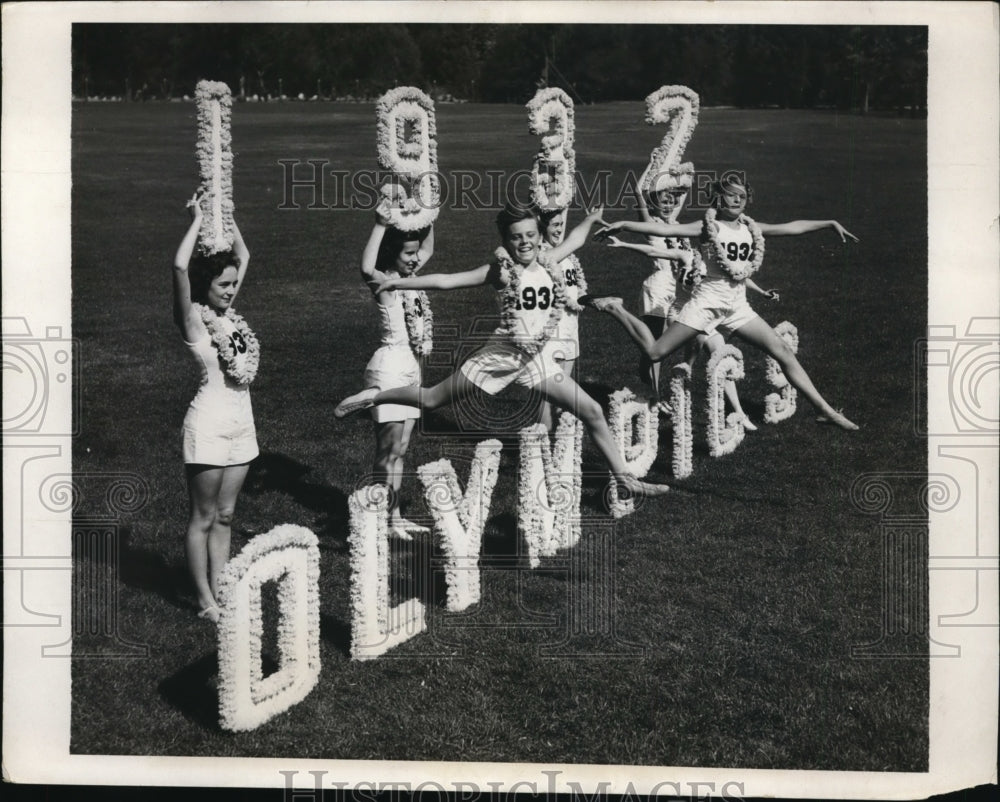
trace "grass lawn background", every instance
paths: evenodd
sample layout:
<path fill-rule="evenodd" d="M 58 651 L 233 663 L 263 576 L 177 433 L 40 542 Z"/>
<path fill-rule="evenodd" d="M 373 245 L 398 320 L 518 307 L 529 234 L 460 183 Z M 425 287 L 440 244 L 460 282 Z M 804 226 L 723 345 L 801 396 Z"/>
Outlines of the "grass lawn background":
<path fill-rule="evenodd" d="M 821 392 L 863 427 L 853 436 L 818 425 L 804 400 L 794 419 L 750 433 L 735 454 L 711 460 L 696 423 L 695 474 L 617 523 L 601 510 L 602 463 L 585 440 L 584 536 L 575 553 L 530 572 L 516 533 L 516 450 L 507 445 L 483 543 L 483 602 L 462 616 L 444 615 L 439 583 L 430 587 L 430 630 L 371 663 L 349 661 L 347 496 L 371 469 L 372 424 L 363 416 L 335 422 L 332 403 L 357 388 L 378 339 L 377 314 L 356 268 L 374 216 L 369 210 L 319 209 L 278 210 L 284 185 L 279 159 L 328 159 L 327 169 L 374 169 L 374 111 L 371 105 L 246 104 L 234 106 L 235 203 L 253 261 L 237 305 L 261 340 L 263 362 L 252 392 L 261 452 L 236 508 L 234 552 L 250 537 L 287 521 L 310 527 L 321 541 L 321 682 L 304 702 L 255 731 L 234 736 L 217 727 L 213 628 L 194 617 L 181 550 L 187 510 L 180 441 L 181 420 L 197 385 L 197 372 L 171 320 L 171 258 L 187 226 L 184 203 L 197 184 L 194 104 L 74 104 L 72 229 L 73 333 L 80 343 L 82 414 L 73 454 L 75 474 L 126 472 L 140 475 L 151 489 L 148 504 L 122 520 L 117 619 L 123 637 L 149 646 L 149 659 L 73 661 L 73 753 L 692 765 L 800 769 L 926 771 L 929 670 L 921 659 L 854 660 L 851 647 L 879 640 L 883 613 L 883 542 L 874 517 L 851 505 L 849 490 L 858 476 L 876 471 L 926 473 L 926 443 L 913 434 L 912 343 L 926 331 L 926 123 L 921 121 L 818 112 L 705 110 L 685 155 L 700 170 L 745 169 L 756 194 L 748 213 L 762 221 L 835 217 L 862 240 L 845 247 L 832 231 L 770 240 L 758 284 L 781 290 L 781 303 L 750 299 L 770 324 L 790 319 L 800 330 L 800 358 Z M 519 106 L 460 105 L 438 107 L 439 169 L 513 172 L 527 167 L 538 145 Z M 609 169 L 612 200 L 627 170 L 641 170 L 664 130 L 643 125 L 640 102 L 578 107 L 576 163 L 585 178 Z M 601 401 L 623 385 L 638 389 L 635 349 L 611 319 L 588 311 L 582 316 L 580 380 Z M 497 245 L 492 209 L 445 210 L 436 225 L 437 251 L 427 271 L 453 271 L 483 264 Z M 622 295 L 634 311 L 647 267 L 639 256 L 592 243 L 579 252 L 592 293 Z M 462 433 L 462 411 L 431 415 L 410 449 L 408 468 L 449 455 L 464 483 L 477 435 Z M 484 288 L 432 295 L 435 324 L 482 331 L 496 301 Z M 750 417 L 761 422 L 765 386 L 763 357 L 744 346 L 747 376 L 739 388 Z M 664 427 L 653 479 L 669 479 L 670 431 Z M 403 485 L 412 518 L 427 515 L 416 479 Z M 497 414 L 511 419 L 519 400 L 497 400 Z M 101 514 L 100 503 L 85 496 L 78 515 Z M 912 612 L 911 630 L 925 632 L 925 607 Z M 420 546 L 396 555 L 401 574 Z M 102 641 L 79 638 L 76 649 L 100 650 Z M 425 377 L 434 382 L 450 371 L 439 362 Z M 608 220 L 634 216 L 631 209 L 607 209 Z"/>

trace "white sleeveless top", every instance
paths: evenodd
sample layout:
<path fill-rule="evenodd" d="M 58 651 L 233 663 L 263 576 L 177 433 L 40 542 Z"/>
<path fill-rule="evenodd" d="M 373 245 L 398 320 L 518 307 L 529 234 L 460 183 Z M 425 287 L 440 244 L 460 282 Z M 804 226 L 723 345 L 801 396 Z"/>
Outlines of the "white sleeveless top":
<path fill-rule="evenodd" d="M 219 357 L 219 353 L 213 344 L 211 336 L 206 329 L 203 337 L 195 342 L 185 342 L 199 366 L 201 375 L 201 382 L 197 393 L 191 404 L 192 407 L 206 408 L 221 405 L 249 405 L 250 399 L 249 386 L 236 383 L 226 375 Z M 239 337 L 234 323 L 227 317 L 219 316 L 219 324 L 227 335 Z M 242 353 L 236 348 L 236 363 L 241 366 L 246 357 L 246 352 Z"/>
<path fill-rule="evenodd" d="M 409 346 L 409 339 L 406 326 L 403 304 L 400 294 L 403 290 L 395 290 L 394 295 L 394 301 L 390 304 L 377 304 L 382 332 L 380 346 Z"/>
<path fill-rule="evenodd" d="M 723 222 L 717 221 L 719 232 L 718 237 L 728 264 L 733 268 L 740 269 L 752 264 L 754 257 L 753 237 L 748 227 L 741 223 L 736 228 L 732 228 Z M 706 240 L 701 243 L 701 251 L 707 270 L 706 277 L 710 279 L 721 279 L 734 283 L 734 281 L 720 264 L 718 254 L 712 242 Z"/>
<path fill-rule="evenodd" d="M 521 271 L 519 294 L 514 312 L 514 341 L 530 341 L 541 333 L 550 320 L 554 298 L 552 279 L 545 268 L 537 260 Z M 506 290 L 499 290 L 501 305 Z"/>

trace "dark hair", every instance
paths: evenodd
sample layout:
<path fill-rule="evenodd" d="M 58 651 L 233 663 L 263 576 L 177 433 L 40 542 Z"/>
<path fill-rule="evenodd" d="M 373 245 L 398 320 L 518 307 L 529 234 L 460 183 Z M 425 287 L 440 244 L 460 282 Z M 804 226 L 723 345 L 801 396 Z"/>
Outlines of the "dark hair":
<path fill-rule="evenodd" d="M 429 232 L 429 227 L 411 231 L 405 231 L 389 226 L 380 244 L 375 267 L 381 271 L 391 269 L 393 263 L 399 255 L 405 243 L 413 241 L 423 242 Z"/>
<path fill-rule="evenodd" d="M 213 280 L 222 274 L 227 267 L 235 267 L 238 271 L 241 264 L 240 258 L 231 250 L 226 250 L 213 253 L 196 252 L 192 257 L 189 269 L 189 276 L 191 288 L 191 297 L 193 301 L 201 303 L 206 302 L 208 290 Z"/>
<path fill-rule="evenodd" d="M 741 189 L 746 193 L 748 206 L 753 201 L 753 191 L 751 186 L 748 182 L 744 182 L 743 178 L 734 173 L 726 173 L 718 181 L 711 183 L 711 197 L 710 206 L 716 206 L 721 199 L 722 195 L 734 189 Z"/>
<path fill-rule="evenodd" d="M 501 239 L 506 236 L 511 226 L 515 224 L 529 219 L 533 219 L 541 226 L 539 218 L 539 213 L 536 207 L 532 206 L 525 206 L 516 202 L 508 201 L 496 217 L 496 223 Z"/>
<path fill-rule="evenodd" d="M 538 220 L 540 232 L 544 234 L 547 230 L 551 222 L 558 217 L 561 217 L 564 213 L 566 209 L 557 209 L 548 211 L 539 210 L 536 216 Z"/>

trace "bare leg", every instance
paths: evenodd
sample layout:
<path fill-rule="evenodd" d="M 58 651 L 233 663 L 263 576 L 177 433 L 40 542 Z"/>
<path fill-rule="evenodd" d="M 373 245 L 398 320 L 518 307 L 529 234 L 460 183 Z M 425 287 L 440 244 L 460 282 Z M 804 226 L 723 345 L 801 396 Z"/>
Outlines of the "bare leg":
<path fill-rule="evenodd" d="M 616 303 L 605 306 L 603 310 L 620 322 L 630 336 L 651 361 L 659 362 L 699 334 L 698 330 L 676 321 L 670 324 L 659 338 L 654 338 L 648 327 L 639 319 L 626 310 L 623 305 Z"/>
<path fill-rule="evenodd" d="M 660 362 L 652 362 L 645 353 L 641 353 L 639 369 L 642 380 L 650 386 L 653 397 L 659 399 Z M 651 315 L 643 315 L 642 320 L 645 324 L 654 338 L 659 338 L 662 334 L 667 321 L 663 318 Z"/>
<path fill-rule="evenodd" d="M 785 343 L 764 320 L 758 317 L 736 330 L 735 334 L 770 355 L 778 362 L 789 382 L 811 402 L 815 408 L 833 423 L 848 431 L 857 430 L 857 426 L 840 413 L 833 409 L 820 394 L 795 356 Z"/>
<path fill-rule="evenodd" d="M 751 422 L 742 408 L 735 381 L 727 379 L 724 386 L 724 394 L 732 409 L 742 418 L 744 427 L 751 431 L 756 431 L 758 427 Z M 700 346 L 712 356 L 726 343 L 721 334 L 716 333 L 711 336 L 700 334 L 697 339 Z"/>
<path fill-rule="evenodd" d="M 231 525 L 237 499 L 249 469 L 249 464 L 228 466 L 224 470 L 217 500 L 215 518 L 208 539 L 209 580 L 213 595 L 217 593 L 219 577 L 230 557 L 231 537 Z"/>
<path fill-rule="evenodd" d="M 544 399 L 540 404 L 538 422 L 543 424 L 549 432 L 555 431 L 556 419 L 551 403 Z M 576 359 L 555 359 L 565 375 L 571 378 L 575 378 Z"/>
<path fill-rule="evenodd" d="M 405 422 L 399 421 L 375 422 L 376 455 L 373 467 L 373 478 L 375 482 L 385 485 L 390 491 L 388 513 L 391 519 L 395 518 L 398 505 L 398 489 L 401 482 L 401 461 L 402 453 L 401 444 Z"/>
<path fill-rule="evenodd" d="M 419 407 L 424 410 L 431 410 L 450 405 L 468 395 L 475 387 L 459 370 L 430 389 L 417 386 L 408 386 L 380 391 L 370 388 L 354 394 L 342 400 L 334 410 L 335 417 L 341 418 L 374 405 L 389 404 L 399 404 Z"/>
<path fill-rule="evenodd" d="M 607 462 L 614 477 L 622 486 L 635 493 L 642 495 L 659 495 L 668 491 L 668 486 L 651 484 L 639 480 L 628 472 L 625 464 L 603 415 L 600 405 L 591 397 L 569 376 L 545 378 L 538 386 L 544 397 L 561 408 L 567 410 L 580 419 Z"/>
<path fill-rule="evenodd" d="M 214 522 L 217 501 L 222 481 L 224 469 L 220 467 L 190 465 L 186 466 L 190 504 L 190 515 L 185 540 L 185 552 L 188 571 L 196 592 L 199 610 L 209 610 L 217 605 L 213 590 L 210 584 L 208 538 Z"/>

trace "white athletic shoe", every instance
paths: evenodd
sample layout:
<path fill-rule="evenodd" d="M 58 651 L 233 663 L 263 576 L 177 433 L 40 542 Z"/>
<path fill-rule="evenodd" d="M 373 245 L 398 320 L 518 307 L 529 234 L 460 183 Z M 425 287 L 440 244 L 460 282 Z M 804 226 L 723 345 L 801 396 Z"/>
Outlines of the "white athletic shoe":
<path fill-rule="evenodd" d="M 342 400 L 337 406 L 334 411 L 335 417 L 342 418 L 354 413 L 373 406 L 373 401 L 376 395 L 380 392 L 378 388 L 368 388 Z"/>

